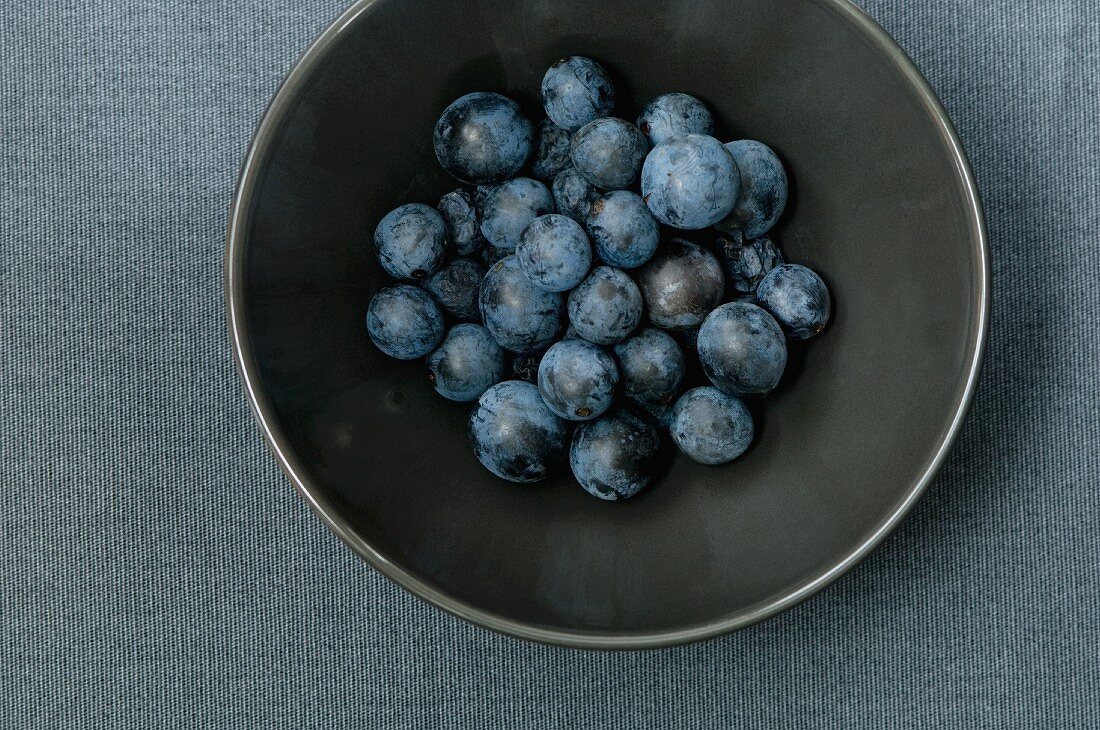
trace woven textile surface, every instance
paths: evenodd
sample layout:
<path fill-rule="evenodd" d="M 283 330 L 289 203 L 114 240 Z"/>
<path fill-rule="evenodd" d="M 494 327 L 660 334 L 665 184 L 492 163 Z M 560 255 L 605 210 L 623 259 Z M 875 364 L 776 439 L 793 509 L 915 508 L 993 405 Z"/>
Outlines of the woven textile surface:
<path fill-rule="evenodd" d="M 221 294 L 225 218 L 237 170 L 265 104 L 308 41 L 342 10 L 347 0 L 115 0 L 34 5 L 7 2 L 0 18 L 0 296 L 4 305 L 0 341 L 0 728 L 941 728 L 1100 728 L 1100 94 L 1100 10 L 1092 0 L 863 0 L 863 5 L 909 52 L 945 103 L 972 161 L 988 215 L 994 275 L 993 324 L 984 378 L 962 436 L 936 483 L 896 533 L 866 561 L 821 595 L 757 627 L 699 644 L 653 652 L 591 653 L 535 645 L 483 631 L 436 610 L 387 582 L 329 533 L 296 495 L 260 439 L 230 358 Z"/>

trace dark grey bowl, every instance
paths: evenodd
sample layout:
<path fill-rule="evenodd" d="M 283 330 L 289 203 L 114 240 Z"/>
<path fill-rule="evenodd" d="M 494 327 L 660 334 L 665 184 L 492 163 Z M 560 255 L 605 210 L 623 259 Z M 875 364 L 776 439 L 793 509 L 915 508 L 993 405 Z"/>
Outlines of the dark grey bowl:
<path fill-rule="evenodd" d="M 699 639 L 750 624 L 796 603 L 828 584 L 862 558 L 896 525 L 929 483 L 954 440 L 973 393 L 986 334 L 989 278 L 982 214 L 971 172 L 949 121 L 923 78 L 883 30 L 845 0 L 550 1 L 362 0 L 336 21 L 304 55 L 270 105 L 244 165 L 230 223 L 225 281 L 235 355 L 265 435 L 295 486 L 325 522 L 370 564 L 418 596 L 480 625 L 530 639 L 582 647 L 650 647 Z M 715 109 L 725 137 L 761 138 L 781 153 L 795 181 L 793 201 L 776 234 L 787 256 L 823 272 L 836 299 L 835 322 L 795 363 L 786 383 L 762 408 L 758 441 L 745 457 L 726 467 L 704 467 L 678 457 L 658 483 L 627 504 L 600 503 L 565 476 L 537 486 L 510 486 L 483 471 L 467 445 L 467 407 L 446 402 L 429 387 L 422 363 L 392 362 L 370 346 L 363 320 L 369 297 L 384 283 L 369 240 L 378 217 L 401 202 L 436 200 L 455 185 L 433 160 L 432 125 L 447 102 L 471 90 L 496 90 L 512 95 L 536 115 L 538 83 L 547 64 L 570 52 L 591 55 L 613 68 L 622 100 L 617 114 L 630 118 L 649 97 L 675 89 L 699 95 Z"/>

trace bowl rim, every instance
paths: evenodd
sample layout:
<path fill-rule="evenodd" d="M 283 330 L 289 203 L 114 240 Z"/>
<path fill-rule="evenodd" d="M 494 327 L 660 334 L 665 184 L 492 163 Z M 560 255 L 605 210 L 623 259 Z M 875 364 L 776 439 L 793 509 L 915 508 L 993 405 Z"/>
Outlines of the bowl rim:
<path fill-rule="evenodd" d="M 864 35 L 903 75 L 940 128 L 941 135 L 955 161 L 958 180 L 965 195 L 978 272 L 973 292 L 976 323 L 968 354 L 969 364 L 965 385 L 954 406 L 950 422 L 932 459 L 891 513 L 881 520 L 871 533 L 831 567 L 776 596 L 717 619 L 670 630 L 617 633 L 559 629 L 528 623 L 486 610 L 452 596 L 397 565 L 352 529 L 334 504 L 311 482 L 307 471 L 290 446 L 270 400 L 260 388 L 258 368 L 244 316 L 244 258 L 260 161 L 266 159 L 282 120 L 306 80 L 338 37 L 372 9 L 378 0 L 357 0 L 315 38 L 294 64 L 265 109 L 241 166 L 229 213 L 223 280 L 228 329 L 234 359 L 253 413 L 272 452 L 297 491 L 327 527 L 375 569 L 412 594 L 460 618 L 493 631 L 546 644 L 585 649 L 637 649 L 658 648 L 703 640 L 751 625 L 800 603 L 828 586 L 866 557 L 903 519 L 936 476 L 957 439 L 977 387 L 988 338 L 991 290 L 991 273 L 986 225 L 974 174 L 953 125 L 930 85 L 905 52 L 879 24 L 850 0 L 813 0 L 842 16 Z"/>

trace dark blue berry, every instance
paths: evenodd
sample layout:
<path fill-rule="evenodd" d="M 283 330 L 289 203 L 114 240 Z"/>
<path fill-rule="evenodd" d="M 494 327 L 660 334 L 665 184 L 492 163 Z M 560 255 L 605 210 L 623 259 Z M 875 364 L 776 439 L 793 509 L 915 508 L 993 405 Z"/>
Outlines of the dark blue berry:
<path fill-rule="evenodd" d="M 538 371 L 538 389 L 548 407 L 558 415 L 569 420 L 584 421 L 599 417 L 610 407 L 619 378 L 618 370 L 613 359 L 600 347 L 581 339 L 573 339 L 559 342 L 550 347 L 542 359 Z"/>
<path fill-rule="evenodd" d="M 552 186 L 552 193 L 558 212 L 568 216 L 580 223 L 585 223 L 593 201 L 600 195 L 599 191 L 575 168 L 571 166 L 558 173 L 554 180 Z"/>
<path fill-rule="evenodd" d="M 490 387 L 500 381 L 504 373 L 504 352 L 485 328 L 479 324 L 463 323 L 451 328 L 438 348 L 427 357 L 429 378 L 437 392 L 448 399 L 462 402 L 475 400 Z"/>
<path fill-rule="evenodd" d="M 437 210 L 425 204 L 414 203 L 402 205 L 389 212 L 377 225 L 374 235 L 374 244 L 378 260 L 384 271 L 395 278 L 410 281 L 423 279 L 438 269 L 444 259 L 446 240 L 446 228 L 443 218 Z"/>
<path fill-rule="evenodd" d="M 557 125 L 548 119 L 543 119 L 536 128 L 534 148 L 535 152 L 531 168 L 532 177 L 545 181 L 550 181 L 561 171 L 570 165 L 570 154 L 572 133 Z"/>
<path fill-rule="evenodd" d="M 561 327 L 563 306 L 563 296 L 539 288 L 524 275 L 513 255 L 496 263 L 484 277 L 479 294 L 479 304 L 484 325 L 503 348 L 515 352 L 529 352 L 547 347 L 555 338 Z"/>
<path fill-rule="evenodd" d="M 637 286 L 631 278 L 620 270 L 605 266 L 595 268 L 568 296 L 568 314 L 570 322 L 581 337 L 593 343 L 606 345 L 622 341 L 639 325 L 642 313 L 642 298 Z"/>
<path fill-rule="evenodd" d="M 367 330 L 371 339 L 380 350 L 391 357 L 403 360 L 415 359 L 426 355 L 438 346 L 444 335 L 443 318 L 438 306 L 427 293 L 416 287 L 402 284 L 380 290 L 372 299 L 369 305 L 366 320 Z"/>
<path fill-rule="evenodd" d="M 598 255 L 606 264 L 620 268 L 635 268 L 647 262 L 653 255 L 657 248 L 659 240 L 659 228 L 657 222 L 639 196 L 635 192 L 621 190 L 610 192 L 596 199 L 592 204 L 586 225 Z"/>
<path fill-rule="evenodd" d="M 708 378 L 721 390 L 735 396 L 764 396 L 777 385 L 783 373 L 787 358 L 786 343 L 781 328 L 772 316 L 761 308 L 746 302 L 730 302 L 716 309 L 707 317 L 699 331 L 697 346 L 701 365 Z"/>
<path fill-rule="evenodd" d="M 671 239 L 639 273 L 639 282 L 646 304 L 648 316 L 652 323 L 660 327 L 679 330 L 696 328 L 721 301 L 724 293 L 724 279 L 721 265 L 712 253 L 692 243 L 679 239 Z"/>
<path fill-rule="evenodd" d="M 632 184 L 637 178 L 649 148 L 646 138 L 634 125 L 621 119 L 610 117 L 604 117 L 590 122 L 575 133 L 571 147 L 571 159 L 574 167 L 593 185 L 608 190 L 624 189 Z"/>
<path fill-rule="evenodd" d="M 578 56 L 570 56 L 554 63 L 546 72 L 541 84 L 541 94 L 546 114 L 556 125 L 573 132 L 591 120 L 608 115 L 615 104 L 615 94 L 612 82 L 603 67 L 591 59 Z"/>
<path fill-rule="evenodd" d="M 699 463 L 714 465 L 726 463 L 740 456 L 748 447 L 753 439 L 754 427 L 750 412 L 741 400 L 714 387 L 706 386 L 690 390 L 677 401 L 672 411 L 669 427 L 672 438 L 683 453 Z"/>
<path fill-rule="evenodd" d="M 740 232 L 735 230 L 731 234 L 717 238 L 716 247 L 733 291 L 737 294 L 750 294 L 755 291 L 761 280 L 775 267 L 785 262 L 777 246 L 767 237 L 745 239 Z"/>
<path fill-rule="evenodd" d="M 668 407 L 673 403 L 684 377 L 685 359 L 681 348 L 671 336 L 658 329 L 647 327 L 640 330 L 634 335 L 613 347 L 619 361 L 621 377 L 626 395 L 643 406 Z"/>
<path fill-rule="evenodd" d="M 681 229 L 701 229 L 718 223 L 732 211 L 740 189 L 739 173 L 732 155 L 722 144 L 712 137 L 695 133 L 670 139 L 654 148 L 646 157 L 641 176 L 642 197 L 655 217 L 664 224 Z"/>
<path fill-rule="evenodd" d="M 459 320 L 476 321 L 480 319 L 478 296 L 480 285 L 486 270 L 479 262 L 465 258 L 456 258 L 444 266 L 422 283 L 423 288 L 430 293 L 440 306 Z"/>
<path fill-rule="evenodd" d="M 478 185 L 501 182 L 513 176 L 523 167 L 532 151 L 533 128 L 514 101 L 499 94 L 488 92 L 475 92 L 459 98 L 446 108 L 434 127 L 433 147 L 438 161 L 453 176 L 464 182 Z"/>
<path fill-rule="evenodd" d="M 652 145 L 661 144 L 669 139 L 690 134 L 712 135 L 714 126 L 712 115 L 706 105 L 695 97 L 682 93 L 668 93 L 654 99 L 646 105 L 637 121 L 637 126 L 649 139 Z"/>
<path fill-rule="evenodd" d="M 761 282 L 756 292 L 756 297 L 759 304 L 769 311 L 791 339 L 808 339 L 820 333 L 829 321 L 831 309 L 831 297 L 825 284 L 815 272 L 804 266 L 796 264 L 784 264 L 773 269 Z"/>
<path fill-rule="evenodd" d="M 585 277 L 591 267 L 592 253 L 588 237 L 581 225 L 569 217 L 559 214 L 547 214 L 535 219 L 522 235 L 516 251 L 516 257 L 521 269 L 534 284 L 548 291 L 560 292 L 572 289 Z"/>
<path fill-rule="evenodd" d="M 545 185 L 533 179 L 520 177 L 509 180 L 486 190 L 481 201 L 481 230 L 488 243 L 494 246 L 514 251 L 523 232 L 538 217 L 554 211 L 553 198 Z"/>
<path fill-rule="evenodd" d="M 608 501 L 617 501 L 633 497 L 652 481 L 656 471 L 660 446 L 660 438 L 656 426 L 626 409 L 620 409 L 597 420 L 583 423 L 575 430 L 569 453 L 570 466 L 576 479 L 589 494 Z"/>
<path fill-rule="evenodd" d="M 469 430 L 476 457 L 492 473 L 505 480 L 521 483 L 530 483 L 545 479 L 565 458 L 567 429 L 566 422 L 557 416 L 546 406 L 534 385 L 519 381 L 506 381 L 490 387 L 480 398 L 470 417 Z"/>
<path fill-rule="evenodd" d="M 437 207 L 444 219 L 449 237 L 459 255 L 469 255 L 478 251 L 484 243 L 473 195 L 464 189 L 457 189 L 442 196 Z"/>
<path fill-rule="evenodd" d="M 739 171 L 740 191 L 733 209 L 728 217 L 714 225 L 724 232 L 740 230 L 747 239 L 760 237 L 772 228 L 784 211 L 788 195 L 788 183 L 784 167 L 776 154 L 765 144 L 752 140 L 739 140 L 724 145 L 733 155 Z"/>

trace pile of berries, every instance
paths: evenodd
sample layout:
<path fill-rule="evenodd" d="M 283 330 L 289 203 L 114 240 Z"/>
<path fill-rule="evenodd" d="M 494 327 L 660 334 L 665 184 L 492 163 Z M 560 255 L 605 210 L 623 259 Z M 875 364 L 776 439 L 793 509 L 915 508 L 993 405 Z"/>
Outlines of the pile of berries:
<path fill-rule="evenodd" d="M 477 92 L 460 97 L 444 110 L 434 129 L 434 152 L 445 170 L 466 185 L 444 195 L 435 208 L 418 202 L 399 206 L 378 222 L 373 241 L 380 266 L 400 283 L 375 293 L 367 314 L 367 331 L 379 350 L 402 361 L 426 357 L 429 379 L 441 396 L 454 401 L 477 401 L 468 423 L 475 455 L 490 472 L 512 482 L 534 482 L 549 476 L 566 458 L 580 486 L 603 500 L 633 497 L 654 478 L 664 426 L 681 452 L 703 464 L 724 464 L 743 454 L 754 437 L 753 419 L 742 398 L 765 396 L 778 384 L 787 362 L 787 341 L 813 338 L 829 321 L 832 299 L 820 276 L 806 267 L 787 263 L 768 234 L 787 204 L 788 179 L 781 161 L 767 145 L 750 139 L 723 143 L 714 137 L 713 114 L 700 99 L 679 92 L 651 100 L 634 123 L 612 116 L 616 92 L 604 68 L 591 59 L 573 56 L 557 62 L 545 73 L 541 89 L 546 118 L 533 126 L 515 102 L 497 93 Z M 710 384 L 683 390 L 690 357 L 696 358 Z M 715 232 L 703 245 L 666 234 L 666 229 Z"/>

